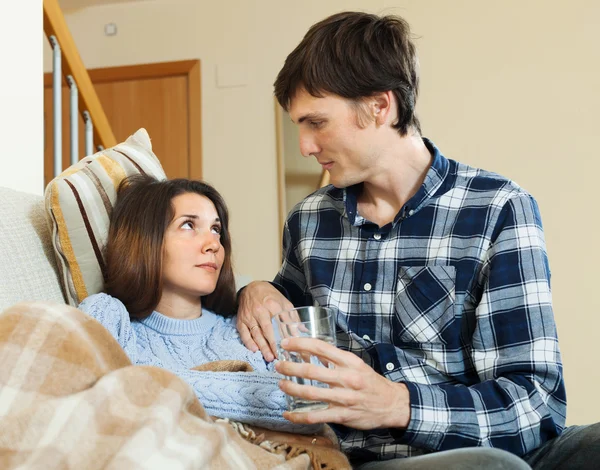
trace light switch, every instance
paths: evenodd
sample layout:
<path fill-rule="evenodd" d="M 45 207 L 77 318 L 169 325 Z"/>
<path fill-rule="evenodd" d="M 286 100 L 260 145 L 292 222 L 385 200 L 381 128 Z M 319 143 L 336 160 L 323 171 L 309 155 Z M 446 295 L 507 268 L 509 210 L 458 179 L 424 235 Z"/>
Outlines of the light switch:
<path fill-rule="evenodd" d="M 117 25 L 114 23 L 109 23 L 105 25 L 104 30 L 106 36 L 113 36 L 117 35 Z"/>

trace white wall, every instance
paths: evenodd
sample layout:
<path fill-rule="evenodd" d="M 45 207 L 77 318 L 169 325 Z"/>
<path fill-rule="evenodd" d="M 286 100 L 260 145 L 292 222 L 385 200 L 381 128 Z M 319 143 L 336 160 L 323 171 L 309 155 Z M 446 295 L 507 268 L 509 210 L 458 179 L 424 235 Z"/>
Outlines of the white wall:
<path fill-rule="evenodd" d="M 0 32 L 0 44 L 2 44 L 2 71 L 0 75 L 0 139 L 2 150 L 0 157 L 0 185 L 23 191 L 43 194 L 43 53 L 42 44 L 43 37 L 42 0 L 20 0 L 16 2 L 0 2 L 0 18 L 4 18 Z"/>
<path fill-rule="evenodd" d="M 230 206 L 238 271 L 254 278 L 271 278 L 277 269 L 279 244 L 277 201 L 274 112 L 272 84 L 287 54 L 295 47 L 311 24 L 334 12 L 349 9 L 402 14 L 410 23 L 417 38 L 422 70 L 422 86 L 418 108 L 425 135 L 433 139 L 446 156 L 505 174 L 534 194 L 541 206 L 553 276 L 553 292 L 569 401 L 569 423 L 587 423 L 600 420 L 596 397 L 600 382 L 596 345 L 600 328 L 600 298 L 595 292 L 600 282 L 600 251 L 595 246 L 600 237 L 600 221 L 596 202 L 600 159 L 596 156 L 600 76 L 600 2 L 593 0 L 554 1 L 540 0 L 504 0 L 500 2 L 473 0 L 224 0 L 217 2 L 190 0 L 160 0 L 91 8 L 70 14 L 67 19 L 87 68 L 195 58 L 201 58 L 204 176 L 223 193 Z M 217 88 L 216 75 L 219 66 L 246 74 L 244 87 Z M 103 25 L 115 21 L 120 31 L 116 37 L 103 37 Z"/>

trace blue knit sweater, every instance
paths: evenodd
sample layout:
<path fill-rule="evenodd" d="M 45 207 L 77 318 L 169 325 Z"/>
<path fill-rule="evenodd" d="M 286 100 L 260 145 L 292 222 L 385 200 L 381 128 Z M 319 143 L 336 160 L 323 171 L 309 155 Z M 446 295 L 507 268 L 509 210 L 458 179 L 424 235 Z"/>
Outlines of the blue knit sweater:
<path fill-rule="evenodd" d="M 319 427 L 294 425 L 281 416 L 286 407 L 285 395 L 278 387 L 278 381 L 283 377 L 274 371 L 273 365 L 265 362 L 260 352 L 252 353 L 242 343 L 232 320 L 219 316 L 203 308 L 201 317 L 193 320 L 184 320 L 169 318 L 155 311 L 142 321 L 131 320 L 123 303 L 110 295 L 101 293 L 90 296 L 79 305 L 80 309 L 100 322 L 118 341 L 134 365 L 148 365 L 164 368 L 174 373 L 190 384 L 209 415 L 230 419 L 277 430 L 304 433 L 315 432 Z M 189 369 L 214 360 L 241 360 L 250 363 L 255 372 L 203 372 Z"/>

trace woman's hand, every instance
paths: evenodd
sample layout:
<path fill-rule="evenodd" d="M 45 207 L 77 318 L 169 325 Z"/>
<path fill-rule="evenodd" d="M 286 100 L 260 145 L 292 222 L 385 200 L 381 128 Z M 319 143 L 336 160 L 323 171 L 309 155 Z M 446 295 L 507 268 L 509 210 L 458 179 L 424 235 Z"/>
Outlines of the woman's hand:
<path fill-rule="evenodd" d="M 263 281 L 254 281 L 246 286 L 241 292 L 237 316 L 237 328 L 244 345 L 253 352 L 260 350 L 265 360 L 269 362 L 273 361 L 277 354 L 274 334 L 270 318 L 281 311 L 294 308 L 292 304 L 274 287 L 270 283 Z"/>

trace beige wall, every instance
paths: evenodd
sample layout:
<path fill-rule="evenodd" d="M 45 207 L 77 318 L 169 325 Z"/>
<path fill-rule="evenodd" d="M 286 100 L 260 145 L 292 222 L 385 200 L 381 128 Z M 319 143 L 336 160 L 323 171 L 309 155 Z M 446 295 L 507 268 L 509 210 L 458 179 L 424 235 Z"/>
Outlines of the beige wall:
<path fill-rule="evenodd" d="M 285 178 L 285 207 L 287 213 L 299 202 L 305 197 L 315 191 L 321 179 L 322 168 L 314 158 L 304 158 L 301 153 L 299 147 L 299 134 L 298 127 L 292 122 L 287 113 L 282 112 L 283 155 L 284 169 L 285 176 L 310 176 L 310 178 L 298 180 L 290 179 Z"/>
<path fill-rule="evenodd" d="M 279 248 L 272 83 L 286 56 L 313 22 L 344 8 L 404 14 L 417 36 L 422 68 L 422 84 L 419 111 L 425 135 L 433 139 L 448 157 L 499 172 L 513 178 L 538 198 L 544 220 L 553 278 L 553 292 L 569 397 L 569 423 L 585 423 L 600 420 L 600 411 L 595 399 L 600 380 L 595 347 L 600 326 L 599 274 L 600 256 L 595 244 L 600 232 L 595 197 L 600 165 L 595 149 L 600 103 L 600 27 L 600 2 L 593 0 L 550 1 L 544 0 L 504 0 L 500 2 L 473 0 L 353 0 L 233 0 L 216 2 L 167 0 L 90 8 L 68 15 L 68 21 L 87 67 L 96 67 L 195 58 L 202 59 L 203 148 L 205 177 L 220 189 L 231 207 L 238 271 L 254 278 L 270 278 L 276 270 Z M 245 81 L 244 87 L 220 88 L 216 85 L 217 70 L 238 74 L 234 79 Z M 115 21 L 120 31 L 116 37 L 103 37 L 103 24 Z"/>
<path fill-rule="evenodd" d="M 43 194 L 43 120 L 42 43 L 43 36 L 42 21 L 42 0 L 20 0 L 16 2 L 0 2 L 0 18 L 5 18 L 0 29 L 0 42 L 2 49 L 2 63 L 0 75 L 0 139 L 2 151 L 0 157 L 0 186 L 38 194 Z"/>

